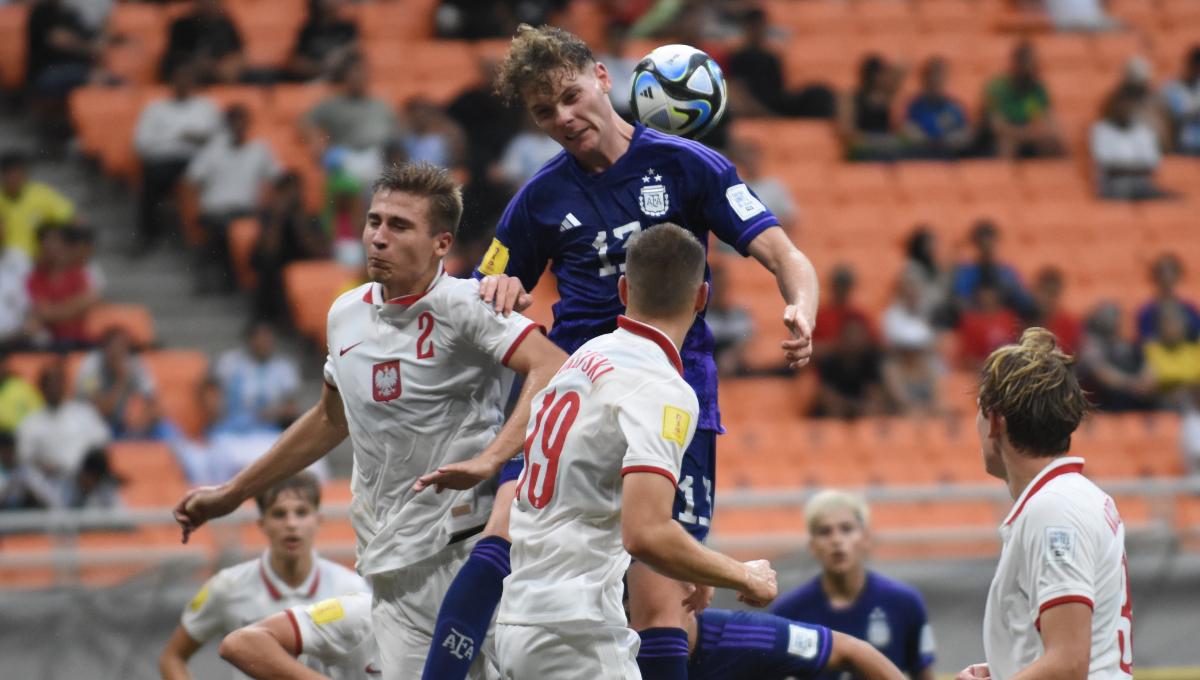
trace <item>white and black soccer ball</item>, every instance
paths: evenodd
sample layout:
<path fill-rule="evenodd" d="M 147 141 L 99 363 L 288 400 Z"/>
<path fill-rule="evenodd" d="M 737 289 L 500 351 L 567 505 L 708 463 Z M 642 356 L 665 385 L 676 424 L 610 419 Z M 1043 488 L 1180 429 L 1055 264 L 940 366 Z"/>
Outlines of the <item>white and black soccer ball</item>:
<path fill-rule="evenodd" d="M 703 51 L 687 45 L 674 44 L 658 47 L 640 61 L 633 73 L 630 106 L 635 117 L 647 126 L 666 133 L 691 138 L 701 137 L 718 123 L 726 107 L 727 91 L 724 77 L 718 64 Z"/>

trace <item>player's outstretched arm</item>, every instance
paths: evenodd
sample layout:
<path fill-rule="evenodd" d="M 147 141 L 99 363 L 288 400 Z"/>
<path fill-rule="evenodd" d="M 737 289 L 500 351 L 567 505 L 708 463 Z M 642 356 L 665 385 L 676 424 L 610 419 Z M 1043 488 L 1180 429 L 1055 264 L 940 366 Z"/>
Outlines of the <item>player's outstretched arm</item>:
<path fill-rule="evenodd" d="M 1089 605 L 1078 602 L 1069 602 L 1046 609 L 1040 616 L 1040 633 L 1045 651 L 1036 661 L 1013 676 L 1011 680 L 1085 680 L 1088 676 L 1091 652 L 1092 620 L 1093 611 Z"/>
<path fill-rule="evenodd" d="M 811 262 L 791 241 L 781 227 L 772 227 L 762 232 L 750 242 L 747 251 L 774 275 L 786 305 L 783 316 L 783 323 L 793 337 L 781 343 L 790 368 L 799 368 L 807 364 L 812 354 L 812 337 L 819 300 L 819 278 Z"/>
<path fill-rule="evenodd" d="M 412 487 L 418 492 L 433 485 L 439 492 L 444 488 L 467 489 L 497 474 L 503 465 L 523 449 L 525 435 L 531 411 L 531 399 L 544 388 L 566 360 L 568 356 L 540 333 L 534 332 L 528 335 L 509 359 L 507 366 L 525 378 L 518 400 L 505 424 L 485 450 L 471 460 L 440 467 L 435 471 L 418 479 Z"/>
<path fill-rule="evenodd" d="M 246 499 L 258 495 L 274 484 L 303 470 L 330 451 L 348 436 L 349 431 L 345 416 L 341 397 L 337 390 L 325 384 L 320 402 L 294 422 L 265 454 L 229 481 L 218 486 L 202 487 L 189 491 L 175 508 L 175 518 L 183 530 L 183 542 L 187 542 L 189 534 L 207 521 L 231 513 Z"/>
<path fill-rule="evenodd" d="M 281 612 L 237 630 L 225 637 L 220 646 L 219 653 L 221 657 L 244 673 L 258 680 L 328 680 L 326 676 L 305 666 L 294 657 L 299 654 L 297 634 L 286 612 Z"/>
<path fill-rule="evenodd" d="M 163 680 L 190 680 L 191 676 L 187 666 L 188 661 L 202 645 L 192 638 L 182 626 L 177 626 L 159 658 L 159 670 Z"/>
<path fill-rule="evenodd" d="M 631 556 L 669 577 L 683 582 L 709 585 L 737 591 L 741 600 L 755 606 L 766 606 L 777 596 L 776 574 L 765 560 L 743 563 L 706 547 L 690 536 L 671 516 L 675 490 L 671 480 L 655 472 L 631 472 L 623 477 L 622 532 L 624 546 Z"/>
<path fill-rule="evenodd" d="M 863 641 L 836 631 L 830 631 L 833 639 L 827 668 L 845 671 L 865 680 L 907 680 L 907 676 L 881 653 L 871 645 Z"/>

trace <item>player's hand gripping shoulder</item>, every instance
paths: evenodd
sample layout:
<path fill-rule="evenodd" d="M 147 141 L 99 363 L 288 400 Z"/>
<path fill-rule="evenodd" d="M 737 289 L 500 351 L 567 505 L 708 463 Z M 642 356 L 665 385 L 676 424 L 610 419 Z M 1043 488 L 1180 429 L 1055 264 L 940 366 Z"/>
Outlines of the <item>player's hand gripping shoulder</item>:
<path fill-rule="evenodd" d="M 530 307 L 533 302 L 532 296 L 523 289 L 520 279 L 502 274 L 485 276 L 480 282 L 479 289 L 480 297 L 485 303 L 493 305 L 496 312 L 507 316 L 515 311 L 519 313 Z"/>

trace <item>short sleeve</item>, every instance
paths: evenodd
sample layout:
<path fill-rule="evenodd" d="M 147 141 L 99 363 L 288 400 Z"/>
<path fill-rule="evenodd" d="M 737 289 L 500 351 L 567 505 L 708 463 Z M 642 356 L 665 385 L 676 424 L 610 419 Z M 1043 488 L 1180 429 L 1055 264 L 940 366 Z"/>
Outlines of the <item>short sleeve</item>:
<path fill-rule="evenodd" d="M 820 675 L 826 668 L 832 651 L 833 635 L 829 629 L 823 626 L 791 621 L 788 625 L 787 648 L 789 677 L 806 678 L 814 678 Z"/>
<path fill-rule="evenodd" d="M 328 353 L 323 367 L 323 376 L 326 386 L 338 392 L 339 388 L 337 380 L 336 371 L 331 354 Z"/>
<path fill-rule="evenodd" d="M 214 139 L 202 149 L 189 163 L 185 173 L 188 180 L 194 183 L 199 183 L 207 181 L 215 151 L 214 144 L 220 142 Z"/>
<path fill-rule="evenodd" d="M 637 472 L 648 472 L 662 474 L 677 484 L 683 455 L 693 437 L 698 419 L 698 406 L 694 394 L 685 393 L 686 386 L 660 382 L 646 384 L 635 391 L 620 398 L 615 405 L 617 424 L 626 441 L 627 449 L 622 461 L 622 475 Z"/>
<path fill-rule="evenodd" d="M 925 606 L 919 595 L 914 593 L 912 598 L 911 609 L 912 616 L 909 634 L 909 644 L 910 648 L 907 652 L 910 673 L 914 678 L 921 671 L 933 665 L 935 660 L 936 644 L 932 628 L 930 624 Z"/>
<path fill-rule="evenodd" d="M 507 317 L 494 311 L 493 307 L 478 298 L 478 282 L 471 282 L 463 287 L 465 292 L 458 294 L 467 298 L 455 300 L 453 307 L 457 316 L 455 329 L 465 341 L 487 354 L 505 366 L 520 345 L 531 332 L 539 331 L 543 328 L 537 323 L 515 312 Z"/>
<path fill-rule="evenodd" d="M 1095 563 L 1094 546 L 1086 526 L 1074 509 L 1055 494 L 1043 491 L 1043 495 L 1027 505 L 1025 511 L 1027 515 L 1021 530 L 1023 547 L 1027 558 L 1028 580 L 1026 584 L 1035 608 L 1030 616 L 1036 621 L 1040 621 L 1041 613 L 1055 606 L 1071 602 L 1078 602 L 1094 608 L 1095 590 Z"/>
<path fill-rule="evenodd" d="M 734 247 L 741 255 L 747 255 L 750 242 L 765 230 L 778 224 L 778 219 L 738 175 L 733 165 L 719 154 L 705 148 L 695 150 L 698 157 L 692 167 L 697 183 L 695 196 L 698 203 L 692 207 L 700 213 L 690 216 L 701 224 L 705 224 L 723 241 Z"/>
<path fill-rule="evenodd" d="M 202 586 L 184 608 L 181 625 L 192 639 L 202 644 L 225 632 L 224 613 L 224 596 L 223 592 L 224 580 L 222 574 L 218 573 Z"/>
<path fill-rule="evenodd" d="M 507 206 L 497 226 L 494 239 L 474 273 L 476 278 L 493 275 L 503 274 L 518 278 L 526 291 L 533 291 L 550 258 L 547 246 L 551 244 L 548 239 L 538 237 L 539 226 L 534 223 L 528 207 L 528 190 L 522 190 Z"/>
<path fill-rule="evenodd" d="M 328 664 L 336 664 L 357 649 L 373 635 L 371 624 L 371 595 L 364 593 L 356 593 L 327 599 L 310 605 L 294 607 L 286 611 L 296 633 L 299 652 Z"/>

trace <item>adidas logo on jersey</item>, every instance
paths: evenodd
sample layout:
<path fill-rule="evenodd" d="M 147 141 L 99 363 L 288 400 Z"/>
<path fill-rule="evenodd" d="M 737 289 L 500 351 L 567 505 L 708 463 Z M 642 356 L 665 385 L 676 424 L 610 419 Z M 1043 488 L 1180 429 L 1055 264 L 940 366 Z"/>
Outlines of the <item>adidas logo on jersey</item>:
<path fill-rule="evenodd" d="M 560 232 L 564 232 L 568 230 L 581 225 L 580 221 L 571 213 L 568 213 L 560 224 Z"/>

